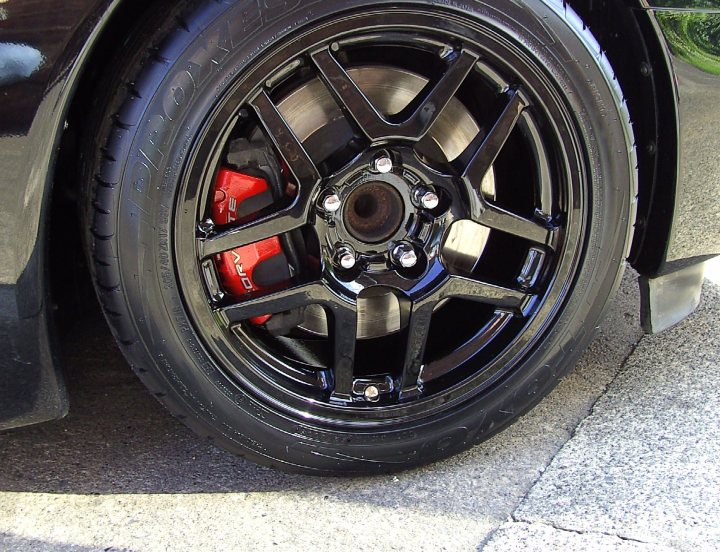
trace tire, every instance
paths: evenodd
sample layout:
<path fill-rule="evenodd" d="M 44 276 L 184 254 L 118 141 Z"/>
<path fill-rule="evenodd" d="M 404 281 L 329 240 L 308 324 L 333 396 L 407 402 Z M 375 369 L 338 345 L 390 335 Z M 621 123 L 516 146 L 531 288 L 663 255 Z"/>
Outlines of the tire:
<path fill-rule="evenodd" d="M 590 32 L 568 6 L 549 0 L 531 0 L 518 5 L 496 0 L 466 2 L 460 7 L 441 6 L 434 2 L 343 0 L 289 2 L 194 2 L 181 17 L 165 17 L 136 31 L 122 62 L 113 65 L 110 79 L 113 96 L 103 100 L 90 142 L 98 135 L 105 148 L 87 147 L 87 194 L 88 252 L 97 293 L 113 333 L 128 362 L 148 388 L 184 424 L 221 447 L 257 463 L 288 471 L 334 475 L 381 473 L 410 468 L 453 455 L 501 431 L 539 402 L 576 363 L 620 282 L 635 217 L 636 169 L 633 135 L 625 102 L 608 63 Z M 194 181 L 202 182 L 212 157 L 206 150 L 230 118 L 249 112 L 227 111 L 253 78 L 283 50 L 304 47 L 327 29 L 361 27 L 385 9 L 387 19 L 405 14 L 425 33 L 425 21 L 442 14 L 443 31 L 483 52 L 483 41 L 509 48 L 511 63 L 481 55 L 514 76 L 531 99 L 519 137 L 507 137 L 508 146 L 523 153 L 539 135 L 554 178 L 551 184 L 553 212 L 532 220 L 551 244 L 531 246 L 494 225 L 481 259 L 498 258 L 472 271 L 492 271 L 496 283 L 531 257 L 543 266 L 523 283 L 523 299 L 511 308 L 509 294 L 493 296 L 491 308 L 455 297 L 430 316 L 464 328 L 480 315 L 501 316 L 505 324 L 482 350 L 475 348 L 439 378 L 405 388 L 405 372 L 377 404 L 365 395 L 341 395 L 340 361 L 327 361 L 330 391 L 310 391 L 273 371 L 296 360 L 291 353 L 277 353 L 280 341 L 261 328 L 243 322 L 235 334 L 217 322 L 221 306 L 212 302 L 190 252 L 204 237 L 194 234 L 199 219 L 192 200 Z M 342 341 L 355 348 L 356 340 L 341 331 L 342 306 L 353 302 L 336 298 L 345 281 L 339 277 L 332 292 L 317 293 L 334 323 L 326 338 L 331 355 Z M 451 190 L 467 176 L 448 185 L 448 221 L 464 218 L 454 210 L 472 212 L 473 192 Z M 466 349 L 459 345 L 443 350 L 453 336 L 442 336 L 426 344 L 444 367 Z M 504 201 L 502 176 L 510 171 L 499 155 L 494 162 L 498 201 Z M 522 261 L 506 268 L 487 268 L 500 262 L 504 247 Z M 422 266 L 413 273 L 391 268 L 406 280 L 421 279 Z M 384 339 L 409 339 L 414 332 L 406 328 Z M 232 122 L 232 134 L 250 124 Z M 536 134 L 525 131 L 537 117 Z M 527 169 L 529 179 L 542 171 Z M 515 271 L 507 281 L 518 282 Z"/>

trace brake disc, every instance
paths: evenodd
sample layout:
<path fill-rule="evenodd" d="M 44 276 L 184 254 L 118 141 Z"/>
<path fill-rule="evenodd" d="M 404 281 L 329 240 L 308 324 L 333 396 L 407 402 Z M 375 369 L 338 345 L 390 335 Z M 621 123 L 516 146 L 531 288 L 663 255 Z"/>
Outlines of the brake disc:
<path fill-rule="evenodd" d="M 278 109 L 303 144 L 332 126 L 347 123 L 339 107 L 324 84 L 317 78 L 308 82 L 284 98 L 278 105 Z M 429 79 L 410 71 L 384 66 L 365 66 L 348 69 L 348 73 L 378 111 L 389 117 L 400 112 L 423 90 Z M 470 144 L 481 130 L 469 111 L 457 98 L 453 98 L 427 134 L 448 162 L 456 159 Z M 400 305 L 397 296 L 388 289 L 379 289 L 357 299 L 358 314 L 357 339 L 363 339 L 388 335 L 401 329 Z M 460 273 L 471 273 L 483 252 L 489 236 L 489 229 L 468 220 L 454 222 L 449 230 L 442 249 L 442 256 L 447 266 Z M 327 336 L 327 316 L 320 305 L 309 305 L 306 310 L 304 323 L 300 327 L 310 333 Z M 495 197 L 495 183 L 494 172 L 492 167 L 484 177 L 481 187 L 483 195 L 491 199 Z"/>

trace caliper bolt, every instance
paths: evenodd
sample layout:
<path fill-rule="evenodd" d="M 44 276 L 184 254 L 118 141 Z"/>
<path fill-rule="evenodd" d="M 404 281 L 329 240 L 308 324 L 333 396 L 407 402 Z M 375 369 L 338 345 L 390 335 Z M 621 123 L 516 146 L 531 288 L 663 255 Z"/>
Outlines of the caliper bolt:
<path fill-rule="evenodd" d="M 392 257 L 394 262 L 404 268 L 409 268 L 413 267 L 417 264 L 418 258 L 414 248 L 409 243 L 401 243 L 396 245 L 392 251 Z"/>
<path fill-rule="evenodd" d="M 376 402 L 379 398 L 380 392 L 377 386 L 373 385 L 368 385 L 364 391 L 364 395 L 365 399 L 371 402 Z"/>
<path fill-rule="evenodd" d="M 335 252 L 334 259 L 335 263 L 340 267 L 346 270 L 348 270 L 354 267 L 356 263 L 356 255 L 354 251 L 350 246 L 346 245 L 342 245 L 337 247 Z"/>
<path fill-rule="evenodd" d="M 391 172 L 393 168 L 393 163 L 391 158 L 387 154 L 383 154 L 383 155 L 377 158 L 374 163 L 374 167 L 376 171 L 382 174 L 386 174 Z"/>
<path fill-rule="evenodd" d="M 323 208 L 328 212 L 334 213 L 340 209 L 341 205 L 341 200 L 339 196 L 335 193 L 330 193 L 332 194 L 326 196 L 323 201 Z"/>
<path fill-rule="evenodd" d="M 413 195 L 416 203 L 421 207 L 428 210 L 436 209 L 440 202 L 440 197 L 433 191 L 419 185 L 413 192 Z"/>

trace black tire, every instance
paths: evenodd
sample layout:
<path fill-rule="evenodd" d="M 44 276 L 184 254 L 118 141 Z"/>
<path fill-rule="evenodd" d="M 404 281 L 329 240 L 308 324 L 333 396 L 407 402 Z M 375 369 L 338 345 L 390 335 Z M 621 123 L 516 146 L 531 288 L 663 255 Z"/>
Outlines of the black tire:
<path fill-rule="evenodd" d="M 92 132 L 106 147 L 86 152 L 88 159 L 97 159 L 87 167 L 89 243 L 88 250 L 97 292 L 112 331 L 129 363 L 152 393 L 191 429 L 224 448 L 255 462 L 294 472 L 333 474 L 377 473 L 410 468 L 455 454 L 501 431 L 542 399 L 572 367 L 588 343 L 621 278 L 635 216 L 636 171 L 631 124 L 622 93 L 598 44 L 574 12 L 551 0 L 529 0 L 520 6 L 500 0 L 463 2 L 461 7 L 441 7 L 437 2 L 346 0 L 292 1 L 282 2 L 199 2 L 181 18 L 164 17 L 162 23 L 138 32 L 123 63 L 112 68 L 113 96 L 104 102 L 97 132 Z M 198 131 L 222 94 L 268 51 L 320 21 L 332 20 L 336 13 L 387 6 L 397 10 L 408 4 L 425 6 L 486 27 L 497 29 L 549 77 L 572 119 L 584 157 L 587 207 L 582 245 L 574 262 L 571 291 L 555 307 L 547 325 L 537 328 L 522 355 L 506 365 L 494 383 L 442 410 L 395 423 L 354 429 L 295 415 L 233 380 L 188 311 L 187 290 L 181 289 L 176 268 L 175 217 L 182 171 Z"/>

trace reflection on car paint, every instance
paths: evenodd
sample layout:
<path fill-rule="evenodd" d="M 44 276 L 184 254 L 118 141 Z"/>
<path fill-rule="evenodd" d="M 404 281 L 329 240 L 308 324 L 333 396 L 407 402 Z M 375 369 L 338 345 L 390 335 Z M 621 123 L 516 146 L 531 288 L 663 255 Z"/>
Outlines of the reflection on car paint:
<path fill-rule="evenodd" d="M 670 11 L 656 13 L 657 20 L 673 53 L 686 62 L 705 72 L 720 75 L 720 15 L 705 13 L 691 13 Z"/>
<path fill-rule="evenodd" d="M 29 78 L 33 73 L 39 69 L 44 60 L 40 51 L 30 46 L 22 44 L 6 43 L 0 43 L 0 86 L 11 84 L 25 78 Z"/>

